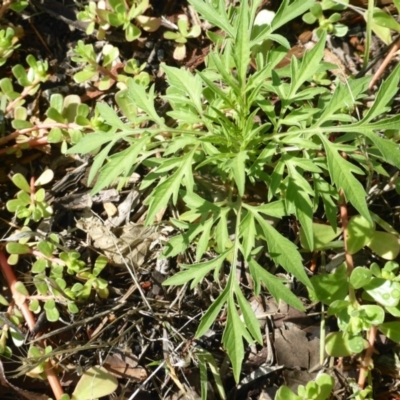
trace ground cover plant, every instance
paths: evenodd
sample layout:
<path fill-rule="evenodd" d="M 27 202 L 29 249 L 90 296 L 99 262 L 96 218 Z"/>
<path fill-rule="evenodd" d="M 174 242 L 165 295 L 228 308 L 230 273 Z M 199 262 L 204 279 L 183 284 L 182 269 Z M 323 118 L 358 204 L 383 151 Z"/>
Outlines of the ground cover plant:
<path fill-rule="evenodd" d="M 303 0 L 226 2 L 222 0 L 189 0 L 187 4 L 161 5 L 147 1 L 106 1 L 64 7 L 56 2 L 6 1 L 0 10 L 5 25 L 0 32 L 0 151 L 4 160 L 1 220 L 4 226 L 0 260 L 3 276 L 0 351 L 4 392 L 22 397 L 39 395 L 24 392 L 19 377 L 38 382 L 37 394 L 46 391 L 46 380 L 55 399 L 136 398 L 230 398 L 271 396 L 280 399 L 377 398 L 397 394 L 390 376 L 396 375 L 396 343 L 400 343 L 398 256 L 400 251 L 397 203 L 399 194 L 398 97 L 400 67 L 390 62 L 399 44 L 396 38 L 382 66 L 371 70 L 368 59 L 378 52 L 380 40 L 387 45 L 400 26 L 390 12 L 369 4 L 362 10 L 356 2 Z M 67 64 L 62 67 L 40 54 L 21 53 L 25 39 L 22 15 L 36 10 L 44 18 L 60 18 L 75 30 L 67 34 L 71 50 L 57 54 Z M 363 17 L 365 34 L 354 57 L 360 65 L 356 74 L 336 55 L 333 42 L 350 34 L 351 24 L 343 17 L 348 10 Z M 307 46 L 294 45 L 289 30 L 309 27 Z M 55 84 L 58 68 L 63 68 L 66 90 Z M 302 319 L 317 329 L 307 335 L 299 329 Z M 46 54 L 55 56 L 41 33 L 36 31 Z M 285 346 L 299 352 L 298 361 L 284 351 Z M 398 13 L 400 3 L 394 0 L 391 12 Z M 293 379 L 297 368 L 302 378 Z"/>

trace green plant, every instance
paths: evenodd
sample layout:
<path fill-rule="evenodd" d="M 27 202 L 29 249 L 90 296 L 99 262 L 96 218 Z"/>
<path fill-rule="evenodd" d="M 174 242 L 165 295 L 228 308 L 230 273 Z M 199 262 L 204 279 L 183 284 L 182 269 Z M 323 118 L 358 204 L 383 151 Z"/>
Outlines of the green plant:
<path fill-rule="evenodd" d="M 18 242 L 9 242 L 5 248 L 10 255 L 9 263 L 14 266 L 22 254 L 34 256 L 36 260 L 32 265 L 33 283 L 38 294 L 31 296 L 24 286 L 19 290 L 29 301 L 29 309 L 36 314 L 44 310 L 48 321 L 58 321 L 60 315 L 58 307 L 66 307 L 73 315 L 79 311 L 78 304 L 87 301 L 94 290 L 100 298 L 108 298 L 108 282 L 99 276 L 107 263 L 107 259 L 103 256 L 98 257 L 92 271 L 87 268 L 86 263 L 80 259 L 80 253 L 66 249 L 56 256 L 60 245 L 58 235 L 52 234 L 46 239 L 35 241 L 28 238 L 34 236 L 33 232 L 25 229 L 24 233 L 33 233 Z M 68 276 L 72 276 L 74 279 L 84 281 L 84 284 L 72 282 L 72 286 L 68 286 Z"/>
<path fill-rule="evenodd" d="M 322 61 L 325 38 L 322 32 L 320 42 L 300 60 L 292 59 L 290 69 L 275 69 L 289 47 L 288 40 L 273 32 L 290 20 L 308 10 L 313 1 L 283 2 L 275 17 L 256 34 L 251 33 L 259 1 L 252 2 L 249 10 L 245 1 L 239 9 L 226 10 L 224 1 L 210 3 L 197 0 L 191 0 L 192 4 L 203 17 L 227 33 L 224 49 L 210 51 L 205 71 L 193 73 L 163 65 L 169 86 L 163 99 L 172 107 L 166 114 L 175 121 L 174 129 L 167 125 L 154 108 L 154 86 L 147 90 L 130 79 L 125 95 L 131 105 L 141 110 L 140 114 L 130 116 L 128 125 L 124 124 L 112 108 L 104 104 L 98 104 L 98 111 L 111 128 L 108 132 L 97 132 L 85 137 L 67 153 L 89 153 L 101 146 L 105 145 L 95 157 L 89 180 L 99 171 L 99 176 L 92 192 L 97 192 L 122 177 L 127 177 L 140 165 L 150 169 L 140 189 L 154 188 L 148 200 L 147 224 L 152 224 L 157 213 L 180 198 L 185 206 L 171 222 L 181 233 L 169 241 L 163 253 L 165 257 L 172 257 L 185 251 L 192 243 L 196 243 L 195 265 L 180 264 L 181 271 L 166 281 L 164 285 L 181 285 L 189 282 L 192 289 L 210 272 L 225 288 L 201 320 L 196 336 L 204 335 L 224 306 L 228 311 L 223 341 L 232 362 L 235 379 L 239 379 L 244 352 L 243 338 L 249 342 L 262 340 L 258 322 L 250 308 L 237 277 L 240 260 L 248 265 L 256 295 L 265 286 L 273 296 L 302 310 L 302 303 L 285 286 L 285 282 L 269 273 L 258 261 L 266 247 L 272 260 L 307 286 L 312 287 L 303 267 L 301 256 L 295 245 L 280 233 L 269 220 L 292 215 L 297 217 L 308 249 L 314 250 L 313 211 L 322 204 L 333 231 L 337 229 L 337 203 L 341 189 L 347 200 L 368 221 L 373 221 L 365 201 L 366 193 L 358 175 L 370 174 L 381 159 L 399 168 L 397 144 L 380 136 L 376 132 L 396 128 L 400 117 L 381 118 L 395 94 L 399 78 L 399 66 L 382 86 L 372 107 L 359 119 L 352 115 L 355 107 L 361 105 L 370 78 L 350 80 L 344 84 L 337 81 L 334 93 L 313 83 L 314 76 L 333 67 Z M 257 71 L 248 74 L 253 47 L 267 39 L 280 45 L 256 56 Z M 252 198 L 251 186 L 261 186 L 265 194 L 261 201 Z M 127 145 L 118 152 L 109 156 L 112 147 L 120 139 Z M 280 98 L 280 109 L 275 108 L 270 98 Z M 213 198 L 207 194 L 207 187 L 212 187 Z M 141 127 L 145 120 L 149 127 Z"/>
<path fill-rule="evenodd" d="M 308 382 L 306 386 L 299 385 L 298 390 L 298 395 L 295 394 L 291 389 L 286 386 L 281 386 L 276 395 L 274 400 L 325 400 L 330 399 L 332 390 L 334 385 L 334 379 L 329 375 L 325 374 L 321 374 L 317 376 L 315 381 Z"/>
<path fill-rule="evenodd" d="M 348 278 L 346 266 L 342 265 L 331 274 L 322 274 L 312 278 L 313 288 L 310 292 L 310 297 L 314 300 L 320 301 L 329 306 L 327 314 L 331 316 L 336 315 L 340 331 L 327 334 L 325 349 L 330 356 L 341 357 L 360 353 L 369 346 L 363 334 L 372 328 L 376 328 L 392 340 L 400 343 L 400 326 L 397 321 L 385 322 L 385 312 L 397 317 L 400 313 L 399 303 L 400 299 L 400 279 L 397 274 L 400 265 L 392 261 L 388 261 L 381 270 L 377 263 L 372 263 L 370 267 L 356 267 Z M 357 292 L 360 292 L 361 298 L 357 296 Z"/>
<path fill-rule="evenodd" d="M 19 241 L 9 240 L 6 246 L 6 250 L 10 254 L 8 261 L 10 265 L 17 265 L 20 255 L 33 255 L 37 259 L 32 265 L 31 272 L 34 276 L 33 281 L 39 296 L 31 296 L 24 286 L 20 285 L 20 293 L 30 301 L 29 307 L 34 313 L 38 313 L 42 310 L 41 302 L 43 302 L 43 308 L 49 321 L 57 321 L 60 316 L 57 303 L 67 307 L 72 314 L 79 312 L 76 302 L 86 301 L 94 289 L 100 298 L 108 298 L 108 282 L 98 276 L 107 264 L 107 259 L 101 255 L 96 261 L 93 270 L 89 270 L 78 252 L 67 249 L 60 245 L 59 237 L 55 234 L 51 234 L 41 240 L 35 240 L 36 235 L 29 227 L 25 226 L 14 235 Z M 45 200 L 45 189 L 36 187 L 46 184 L 52 180 L 54 173 L 50 170 L 45 170 L 39 178 L 30 185 L 21 174 L 15 174 L 12 178 L 13 183 L 22 191 L 17 193 L 17 199 L 8 201 L 7 206 L 8 211 L 15 213 L 17 218 L 25 219 L 25 225 L 32 221 L 37 222 L 52 215 L 52 210 Z M 68 287 L 65 273 L 85 282 L 85 284 L 75 283 L 72 287 Z M 59 257 L 54 256 L 59 252 Z"/>
<path fill-rule="evenodd" d="M 151 81 L 152 81 L 152 77 L 145 71 L 144 71 L 147 65 L 144 63 L 139 66 L 138 62 L 133 59 L 129 59 L 126 63 L 123 69 L 125 74 L 119 74 L 117 78 L 119 82 L 118 82 L 117 86 L 122 90 L 127 88 L 126 83 L 130 77 L 134 77 L 133 78 L 135 82 L 146 87 L 148 87 Z"/>
<path fill-rule="evenodd" d="M 74 49 L 72 59 L 76 62 L 82 64 L 83 69 L 74 75 L 74 80 L 78 83 L 82 83 L 88 81 L 96 82 L 96 84 L 100 90 L 107 90 L 118 81 L 118 87 L 122 90 L 126 88 L 126 82 L 132 76 L 137 83 L 147 86 L 151 80 L 150 75 L 144 71 L 146 64 L 138 65 L 137 61 L 133 59 L 127 60 L 123 67 L 119 61 L 119 52 L 118 48 L 108 44 L 102 48 L 102 64 L 98 62 L 96 54 L 92 45 L 85 45 L 82 41 L 78 41 L 77 45 Z M 77 114 L 86 117 L 88 113 L 86 104 L 79 106 L 85 110 L 84 114 Z M 77 96 L 67 96 L 67 98 L 77 98 Z M 124 72 L 117 73 L 121 68 Z M 74 104 L 81 101 L 74 100 Z M 60 117 L 56 121 L 61 122 Z"/>
<path fill-rule="evenodd" d="M 332 14 L 327 18 L 324 15 L 324 11 L 330 10 L 337 11 L 341 11 L 345 9 L 348 5 L 349 1 L 348 0 L 337 2 L 333 0 L 324 0 L 317 2 L 311 6 L 309 13 L 304 14 L 302 18 L 304 22 L 311 25 L 318 21 L 319 26 L 316 31 L 317 35 L 320 36 L 323 31 L 325 31 L 336 36 L 341 37 L 346 35 L 348 31 L 348 27 L 346 25 L 339 23 L 342 17 L 340 13 L 336 12 Z"/>
<path fill-rule="evenodd" d="M 11 56 L 14 50 L 21 46 L 17 42 L 19 40 L 15 33 L 15 32 L 12 28 L 8 27 L 8 28 L 0 30 L 0 66 L 4 65 L 9 57 Z"/>
<path fill-rule="evenodd" d="M 96 292 L 100 298 L 107 298 L 109 294 L 108 286 L 108 282 L 100 277 L 99 276 L 102 270 L 106 267 L 107 263 L 107 258 L 103 256 L 99 256 L 96 260 L 92 271 L 85 269 L 79 271 L 76 275 L 77 279 L 85 281 L 84 285 L 80 284 L 81 283 L 76 284 L 72 287 L 72 291 L 76 293 L 76 297 L 80 299 L 87 299 L 90 295 L 93 288 Z"/>
<path fill-rule="evenodd" d="M 212 3 L 192 0 L 192 4 L 203 17 L 227 33 L 224 49 L 211 51 L 204 71 L 193 74 L 181 69 L 163 66 L 169 86 L 163 99 L 172 107 L 167 116 L 175 121 L 175 128 L 168 127 L 154 107 L 154 86 L 148 91 L 130 79 L 125 96 L 142 114 L 129 116 L 129 125 L 125 125 L 108 105 L 98 104 L 98 112 L 112 128 L 107 132 L 97 132 L 85 137 L 70 149 L 68 153 L 89 153 L 100 146 L 106 145 L 95 157 L 90 179 L 100 171 L 93 193 L 109 185 L 121 176 L 127 177 L 140 165 L 150 169 L 140 188 L 154 188 L 148 203 L 147 223 L 151 224 L 159 211 L 180 198 L 186 206 L 178 218 L 171 219 L 171 223 L 183 232 L 170 240 L 164 251 L 164 257 L 172 257 L 186 250 L 192 243 L 196 242 L 196 265 L 181 264 L 181 271 L 166 281 L 165 285 L 179 285 L 189 282 L 192 289 L 211 271 L 224 288 L 202 319 L 196 335 L 201 336 L 211 325 L 223 307 L 227 307 L 227 320 L 223 342 L 232 361 L 235 378 L 239 379 L 241 362 L 244 356 L 243 337 L 246 341 L 261 340 L 258 324 L 237 280 L 238 264 L 241 259 L 249 266 L 256 295 L 265 286 L 276 299 L 280 299 L 298 308 L 302 308 L 300 301 L 286 287 L 283 281 L 270 274 L 257 260 L 263 252 L 260 241 L 264 242 L 273 261 L 284 268 L 311 289 L 312 285 L 304 271 L 300 254 L 293 243 L 282 235 L 268 220 L 293 215 L 300 221 L 303 246 L 312 251 L 317 248 L 314 232 L 313 211 L 322 204 L 335 238 L 337 234 L 337 203 L 340 191 L 367 222 L 373 222 L 365 200 L 367 194 L 362 183 L 369 184 L 372 173 L 382 174 L 381 160 L 399 168 L 398 145 L 379 133 L 396 128 L 399 116 L 381 118 L 388 110 L 399 81 L 399 67 L 390 75 L 377 94 L 374 104 L 359 118 L 353 115 L 354 107 L 361 107 L 369 78 L 354 79 L 344 83 L 337 82 L 333 94 L 326 88 L 314 84 L 314 76 L 333 67 L 322 61 L 325 39 L 322 31 L 320 42 L 300 60 L 292 59 L 290 69 L 275 69 L 289 47 L 286 39 L 273 32 L 283 24 L 308 10 L 312 3 L 307 1 L 283 2 L 275 17 L 256 34 L 251 33 L 258 2 L 252 2 L 250 10 L 244 2 L 240 9 L 226 11 L 224 1 Z M 257 70 L 247 75 L 253 48 L 266 39 L 281 45 L 255 55 Z M 261 185 L 266 195 L 261 201 L 251 198 L 251 186 Z M 109 156 L 112 147 L 120 139 L 127 145 L 122 151 Z M 214 198 L 207 197 L 206 186 L 212 186 Z M 270 98 L 280 98 L 280 109 L 275 107 Z M 204 257 L 206 253 L 215 255 L 212 259 Z M 151 127 L 140 127 L 147 120 Z M 159 151 L 163 157 L 153 157 Z"/>
<path fill-rule="evenodd" d="M 48 69 L 48 62 L 37 61 L 33 55 L 28 55 L 26 59 L 29 66 L 27 71 L 22 65 L 18 64 L 12 68 L 12 72 L 18 83 L 23 89 L 21 93 L 15 92 L 11 78 L 4 78 L 0 80 L 0 96 L 5 98 L 7 105 L 5 108 L 5 112 L 7 113 L 15 108 L 24 104 L 25 98 L 29 95 L 34 95 L 39 88 L 40 83 L 47 81 L 49 75 L 47 71 Z"/>
<path fill-rule="evenodd" d="M 400 25 L 393 16 L 381 9 L 377 7 L 371 7 L 364 13 L 364 17 L 367 21 L 370 17 L 370 26 L 372 31 L 388 46 L 392 41 L 392 35 L 391 31 L 400 32 Z M 400 1 L 393 1 L 398 11 L 400 9 Z"/>
<path fill-rule="evenodd" d="M 17 199 L 11 200 L 8 201 L 6 206 L 8 211 L 15 213 L 16 217 L 21 219 L 25 219 L 24 224 L 27 225 L 31 219 L 36 222 L 37 222 L 43 218 L 49 217 L 52 213 L 52 209 L 45 200 L 45 191 L 42 187 L 37 190 L 37 187 L 49 183 L 53 177 L 53 171 L 49 169 L 43 172 L 41 176 L 36 181 L 32 181 L 31 186 L 27 181 L 23 175 L 19 173 L 15 174 L 12 178 L 13 183 L 21 190 L 17 194 Z"/>
<path fill-rule="evenodd" d="M 69 95 L 64 98 L 59 94 L 53 94 L 50 98 L 49 107 L 46 112 L 47 117 L 43 124 L 49 128 L 49 132 L 47 136 L 48 143 L 62 143 L 61 150 L 64 154 L 67 149 L 67 145 L 79 142 L 85 132 L 92 131 L 96 129 L 108 129 L 104 125 L 102 118 L 99 117 L 98 113 L 91 113 L 90 109 L 87 105 L 82 103 L 80 97 L 76 95 Z"/>
<path fill-rule="evenodd" d="M 82 21 L 89 22 L 86 32 L 90 35 L 94 30 L 97 23 L 99 25 L 98 38 L 103 39 L 105 35 L 105 31 L 111 26 L 116 27 L 122 27 L 125 33 L 126 40 L 130 42 L 139 38 L 141 34 L 141 28 L 148 32 L 152 32 L 158 29 L 161 23 L 159 18 L 142 15 L 150 8 L 149 0 L 132 0 L 128 1 L 118 0 L 111 0 L 107 3 L 111 9 L 106 9 L 105 2 L 96 3 L 92 1 L 85 6 L 84 10 L 78 13 L 78 19 Z M 139 27 L 132 23 L 133 19 Z"/>
<path fill-rule="evenodd" d="M 77 14 L 78 20 L 85 22 L 89 22 L 85 32 L 89 35 L 93 33 L 97 24 L 99 25 L 97 35 L 97 39 L 101 40 L 105 38 L 106 31 L 109 27 L 108 21 L 103 21 L 97 14 L 97 9 L 105 9 L 105 2 L 101 1 L 97 2 L 89 1 L 87 5 L 85 5 L 84 9 Z"/>
<path fill-rule="evenodd" d="M 29 4 L 30 3 L 26 0 L 12 0 L 10 3 L 9 8 L 14 11 L 19 13 L 23 11 Z"/>
<path fill-rule="evenodd" d="M 47 345 L 44 349 L 38 346 L 32 346 L 29 348 L 27 362 L 31 362 L 36 364 L 34 368 L 30 369 L 26 374 L 28 376 L 37 379 L 45 379 L 45 372 L 46 364 L 49 360 L 48 356 L 52 351 L 52 347 Z"/>
<path fill-rule="evenodd" d="M 108 90 L 116 80 L 116 75 L 112 70 L 113 65 L 116 63 L 116 60 L 119 56 L 119 49 L 109 44 L 105 45 L 102 49 L 102 65 L 97 62 L 96 54 L 92 44 L 85 45 L 80 39 L 73 51 L 73 56 L 70 58 L 75 62 L 83 64 L 84 68 L 81 71 L 74 74 L 74 80 L 78 83 L 80 83 L 91 80 L 97 82 L 98 86 L 100 90 Z"/>
<path fill-rule="evenodd" d="M 173 55 L 174 59 L 179 60 L 183 60 L 186 56 L 186 44 L 188 39 L 193 38 L 200 36 L 201 32 L 201 26 L 197 25 L 192 26 L 190 30 L 189 29 L 187 16 L 184 14 L 178 15 L 177 28 L 177 32 L 168 31 L 164 33 L 164 38 L 170 40 L 176 41 L 176 46 Z"/>

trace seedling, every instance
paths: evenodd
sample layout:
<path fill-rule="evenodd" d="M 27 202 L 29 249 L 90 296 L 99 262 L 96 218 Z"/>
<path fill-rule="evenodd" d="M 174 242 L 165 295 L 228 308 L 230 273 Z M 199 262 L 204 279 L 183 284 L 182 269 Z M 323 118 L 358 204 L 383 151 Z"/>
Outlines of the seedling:
<path fill-rule="evenodd" d="M 340 13 L 336 12 L 332 14 L 327 18 L 324 15 L 324 11 L 330 10 L 337 11 L 342 11 L 348 6 L 349 0 L 337 2 L 333 0 L 322 0 L 321 2 L 317 2 L 311 7 L 309 12 L 303 15 L 303 21 L 311 25 L 318 21 L 319 26 L 316 31 L 316 35 L 320 36 L 323 31 L 325 31 L 338 37 L 346 36 L 348 30 L 347 26 L 340 23 L 339 22 L 342 17 Z"/>
<path fill-rule="evenodd" d="M 117 85 L 120 89 L 127 89 L 127 81 L 132 77 L 135 82 L 147 88 L 152 80 L 152 77 L 148 73 L 144 71 L 147 65 L 144 63 L 139 66 L 138 62 L 133 59 L 129 59 L 123 69 L 126 74 L 119 74 L 117 78 L 119 82 Z"/>
<path fill-rule="evenodd" d="M 93 1 L 89 1 L 88 5 L 85 5 L 84 10 L 80 11 L 77 15 L 78 20 L 89 23 L 86 29 L 86 34 L 91 35 L 94 31 L 97 24 L 98 26 L 97 39 L 102 41 L 105 37 L 106 31 L 110 26 L 107 22 L 102 20 L 99 16 L 97 11 L 100 9 L 105 10 L 106 5 L 104 1 L 98 1 L 97 3 Z"/>
<path fill-rule="evenodd" d="M 30 185 L 22 174 L 18 173 L 13 176 L 12 179 L 13 183 L 21 190 L 17 193 L 17 199 L 9 200 L 6 205 L 8 211 L 15 213 L 16 217 L 24 220 L 24 225 L 27 225 L 31 219 L 35 222 L 37 222 L 52 215 L 53 211 L 52 209 L 45 200 L 45 190 L 39 186 L 47 184 L 52 180 L 54 175 L 51 169 L 44 171 L 40 177 Z"/>
<path fill-rule="evenodd" d="M 73 144 L 78 142 L 82 138 L 84 130 L 91 129 L 101 128 L 102 124 L 102 120 L 99 120 L 98 115 L 94 115 L 89 119 L 90 108 L 86 104 L 82 104 L 79 96 L 75 95 L 69 95 L 64 98 L 59 94 L 53 94 L 50 99 L 50 106 L 46 112 L 48 118 L 43 122 L 46 124 L 54 123 L 54 127 L 50 129 L 48 136 L 48 143 L 57 143 L 62 142 L 61 151 L 66 152 L 68 143 Z M 65 128 L 60 127 L 60 124 L 65 126 Z"/>
<path fill-rule="evenodd" d="M 126 39 L 128 42 L 133 41 L 139 38 L 141 34 L 141 29 L 132 22 L 133 20 L 146 31 L 152 32 L 158 29 L 161 23 L 160 19 L 143 15 L 148 8 L 150 7 L 149 0 L 140 0 L 138 1 L 134 0 L 128 3 L 123 0 L 110 0 L 109 3 L 112 11 L 98 8 L 96 12 L 102 21 L 106 22 L 111 26 L 120 27 L 124 30 Z M 93 13 L 93 5 L 90 11 L 88 9 L 88 13 Z"/>
<path fill-rule="evenodd" d="M 16 35 L 14 30 L 9 27 L 8 28 L 0 30 L 0 66 L 6 63 L 7 59 L 11 56 L 15 49 L 16 49 L 21 45 L 17 44 L 19 39 Z"/>
<path fill-rule="evenodd" d="M 37 61 L 33 55 L 28 55 L 26 60 L 30 68 L 27 71 L 22 65 L 18 64 L 12 68 L 12 73 L 17 80 L 19 85 L 23 87 L 22 93 L 15 92 L 11 78 L 4 78 L 0 80 L 0 96 L 5 98 L 8 103 L 5 109 L 6 113 L 19 106 L 23 105 L 25 100 L 24 100 L 26 96 L 35 94 L 38 89 L 39 89 L 40 83 L 47 81 L 49 77 L 47 72 L 48 68 L 48 63 L 46 62 Z"/>
<path fill-rule="evenodd" d="M 108 297 L 109 293 L 107 281 L 98 276 L 107 264 L 107 258 L 103 256 L 99 256 L 96 261 L 92 271 L 85 269 L 81 271 L 76 274 L 77 279 L 85 281 L 84 285 L 78 283 L 73 286 L 72 289 L 76 294 L 76 297 L 80 299 L 88 299 L 93 288 L 95 290 L 99 297 L 104 299 Z"/>
<path fill-rule="evenodd" d="M 174 59 L 179 60 L 183 60 L 186 56 L 186 44 L 188 39 L 198 37 L 201 33 L 201 29 L 199 25 L 194 25 L 189 29 L 188 17 L 184 14 L 178 15 L 177 28 L 177 32 L 168 31 L 164 33 L 164 38 L 166 39 L 175 41 L 176 45 L 173 55 Z"/>
<path fill-rule="evenodd" d="M 278 391 L 275 397 L 275 400 L 326 400 L 330 399 L 334 384 L 334 379 L 330 375 L 324 374 L 319 374 L 315 381 L 308 382 L 306 386 L 299 385 L 297 390 L 299 395 L 296 395 L 289 387 L 285 386 L 281 386 Z"/>
<path fill-rule="evenodd" d="M 112 68 L 115 64 L 119 55 L 119 49 L 109 44 L 105 45 L 102 49 L 102 65 L 97 62 L 96 54 L 92 45 L 85 45 L 82 41 L 78 41 L 77 46 L 74 48 L 73 53 L 72 60 L 83 65 L 84 69 L 74 75 L 74 80 L 78 83 L 89 81 L 93 81 L 98 82 L 98 88 L 101 90 L 107 90 L 113 85 L 116 79 L 116 74 L 112 72 Z"/>

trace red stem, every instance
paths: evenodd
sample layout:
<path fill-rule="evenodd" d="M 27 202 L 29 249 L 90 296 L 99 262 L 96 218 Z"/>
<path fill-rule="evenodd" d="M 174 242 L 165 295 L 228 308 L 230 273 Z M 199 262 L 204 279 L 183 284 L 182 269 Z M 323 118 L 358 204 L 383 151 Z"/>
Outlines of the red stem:
<path fill-rule="evenodd" d="M 35 326 L 35 319 L 33 314 L 30 310 L 28 304 L 20 293 L 16 289 L 17 279 L 12 268 L 9 264 L 5 255 L 4 250 L 0 249 L 0 267 L 6 281 L 9 286 L 15 302 L 19 308 L 24 317 L 30 331 L 32 332 Z M 64 393 L 59 380 L 50 362 L 47 361 L 45 364 L 45 373 L 48 381 L 51 387 L 56 400 L 60 400 L 61 397 Z"/>
<path fill-rule="evenodd" d="M 369 331 L 368 343 L 368 347 L 365 352 L 361 365 L 358 382 L 360 389 L 364 389 L 366 379 L 368 375 L 373 353 L 374 351 L 374 346 L 377 334 L 378 329 L 377 326 L 372 326 Z"/>

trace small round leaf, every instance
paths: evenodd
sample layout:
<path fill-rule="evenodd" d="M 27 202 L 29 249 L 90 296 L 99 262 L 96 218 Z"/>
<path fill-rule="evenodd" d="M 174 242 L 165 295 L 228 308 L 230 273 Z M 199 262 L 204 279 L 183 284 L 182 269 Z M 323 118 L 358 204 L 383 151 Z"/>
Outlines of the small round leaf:
<path fill-rule="evenodd" d="M 36 181 L 35 184 L 35 186 L 41 186 L 46 184 L 50 182 L 54 177 L 54 172 L 50 169 L 48 169 L 44 171 Z"/>
<path fill-rule="evenodd" d="M 367 245 L 371 250 L 379 256 L 387 260 L 391 260 L 395 259 L 398 255 L 400 251 L 400 245 L 397 237 L 393 234 L 386 232 L 378 231 L 373 234 L 371 239 Z"/>
<path fill-rule="evenodd" d="M 370 241 L 375 230 L 375 226 L 373 225 L 361 215 L 358 215 L 351 218 L 348 224 L 347 231 L 347 250 L 350 254 L 354 254 L 358 252 L 362 248 Z"/>
<path fill-rule="evenodd" d="M 21 173 L 17 173 L 11 178 L 15 186 L 16 186 L 20 189 L 28 193 L 30 193 L 31 189 L 29 184 L 25 178 Z"/>
<path fill-rule="evenodd" d="M 29 254 L 31 250 L 29 246 L 25 244 L 17 243 L 9 243 L 6 245 L 6 249 L 9 254 Z"/>
<path fill-rule="evenodd" d="M 342 332 L 334 332 L 330 333 L 326 336 L 325 343 L 325 349 L 328 355 L 335 357 L 343 357 L 350 356 L 352 353 L 348 345 L 348 340 L 344 337 Z"/>
<path fill-rule="evenodd" d="M 362 267 L 356 267 L 352 272 L 350 278 L 350 283 L 353 287 L 353 288 L 357 289 L 361 288 L 367 284 L 368 284 L 371 279 L 372 275 L 372 273 L 368 268 Z"/>
<path fill-rule="evenodd" d="M 83 400 L 94 399 L 100 397 L 106 396 L 112 393 L 116 390 L 118 386 L 118 382 L 116 378 L 112 375 L 104 368 L 99 366 L 95 366 L 84 372 L 76 386 L 71 398 L 71 400 Z"/>

